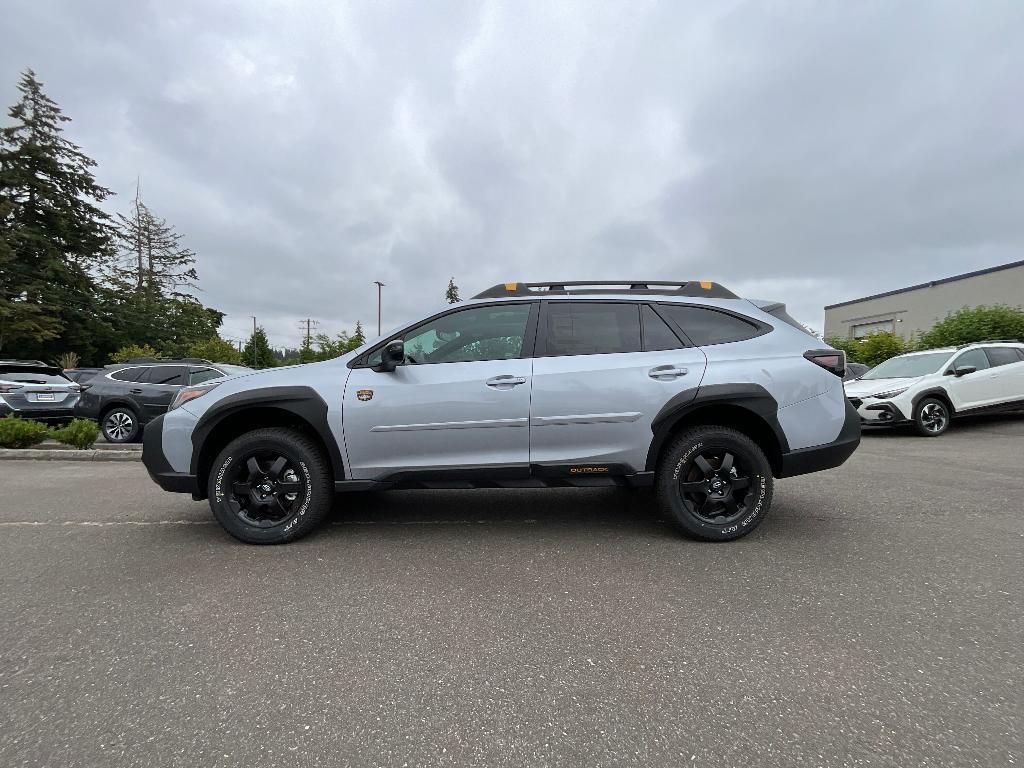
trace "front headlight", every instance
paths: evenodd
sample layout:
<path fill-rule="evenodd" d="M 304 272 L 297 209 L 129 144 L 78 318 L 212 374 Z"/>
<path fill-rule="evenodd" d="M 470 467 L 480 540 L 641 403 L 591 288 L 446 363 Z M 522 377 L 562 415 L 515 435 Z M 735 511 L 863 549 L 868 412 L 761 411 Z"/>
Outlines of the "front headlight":
<path fill-rule="evenodd" d="M 182 388 L 174 398 L 167 411 L 171 411 L 194 399 L 206 394 L 219 385 L 219 382 L 215 383 L 206 383 L 201 385 L 189 386 Z"/>
<path fill-rule="evenodd" d="M 872 395 L 873 398 L 884 399 L 895 397 L 907 391 L 908 387 L 905 387 L 896 389 L 889 390 Z"/>

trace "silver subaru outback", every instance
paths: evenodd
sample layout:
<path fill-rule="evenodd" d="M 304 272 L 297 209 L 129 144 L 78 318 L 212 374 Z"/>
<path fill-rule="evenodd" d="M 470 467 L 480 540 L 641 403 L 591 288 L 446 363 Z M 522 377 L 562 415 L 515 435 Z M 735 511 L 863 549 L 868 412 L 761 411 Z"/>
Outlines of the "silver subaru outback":
<path fill-rule="evenodd" d="M 687 535 L 712 542 L 740 538 L 759 526 L 770 508 L 774 480 L 842 465 L 860 443 L 860 419 L 843 394 L 844 353 L 825 347 L 787 315 L 783 304 L 748 301 L 712 282 L 623 282 L 503 283 L 331 361 L 244 374 L 181 389 L 167 412 L 145 431 L 143 461 L 160 487 L 207 500 L 222 527 L 242 542 L 283 544 L 309 533 L 327 517 L 337 492 L 406 488 L 654 486 L 658 506 Z"/>

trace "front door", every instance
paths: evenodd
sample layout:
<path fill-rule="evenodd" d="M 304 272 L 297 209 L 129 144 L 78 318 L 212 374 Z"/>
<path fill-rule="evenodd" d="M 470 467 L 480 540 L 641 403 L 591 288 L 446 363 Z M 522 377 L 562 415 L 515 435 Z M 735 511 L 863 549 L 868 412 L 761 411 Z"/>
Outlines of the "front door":
<path fill-rule="evenodd" d="M 652 437 L 652 421 L 669 400 L 677 396 L 679 403 L 695 396 L 706 366 L 706 355 L 698 348 L 686 347 L 652 307 L 630 302 L 586 302 L 576 300 L 545 302 L 538 333 L 531 412 L 531 464 L 540 465 L 542 472 L 643 471 Z"/>
<path fill-rule="evenodd" d="M 395 337 L 404 339 L 406 359 L 394 372 L 379 372 L 372 369 L 381 362 L 379 350 L 370 354 L 364 365 L 354 367 L 347 380 L 343 402 L 344 438 L 352 479 L 386 479 L 399 473 L 414 478 L 456 476 L 477 471 L 490 472 L 499 467 L 526 475 L 529 464 L 529 415 L 532 374 L 530 319 L 537 306 L 531 301 L 468 307 L 436 317 Z"/>

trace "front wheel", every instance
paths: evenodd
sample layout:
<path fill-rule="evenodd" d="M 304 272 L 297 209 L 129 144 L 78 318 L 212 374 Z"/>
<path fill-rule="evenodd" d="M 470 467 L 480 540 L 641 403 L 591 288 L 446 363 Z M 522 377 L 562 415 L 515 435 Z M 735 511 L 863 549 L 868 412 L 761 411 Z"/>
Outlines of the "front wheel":
<path fill-rule="evenodd" d="M 325 519 L 330 510 L 333 497 L 333 480 L 328 464 L 319 447 L 301 432 L 280 428 L 254 430 L 236 438 L 222 451 L 213 464 L 208 482 L 209 503 L 216 518 L 231 535 L 246 543 L 275 544 L 290 542 L 311 532 Z"/>
<path fill-rule="evenodd" d="M 942 401 L 936 398 L 925 398 L 920 402 L 915 410 L 914 421 L 917 432 L 921 435 L 929 437 L 935 437 L 944 433 L 948 428 L 950 421 L 950 414 L 948 406 Z"/>
<path fill-rule="evenodd" d="M 657 492 L 661 508 L 687 536 L 706 541 L 726 541 L 741 538 L 756 528 L 767 514 L 773 494 L 773 478 L 770 466 L 762 450 L 747 436 L 735 430 L 723 427 L 705 426 L 688 430 L 673 442 L 660 463 L 656 479 Z"/>

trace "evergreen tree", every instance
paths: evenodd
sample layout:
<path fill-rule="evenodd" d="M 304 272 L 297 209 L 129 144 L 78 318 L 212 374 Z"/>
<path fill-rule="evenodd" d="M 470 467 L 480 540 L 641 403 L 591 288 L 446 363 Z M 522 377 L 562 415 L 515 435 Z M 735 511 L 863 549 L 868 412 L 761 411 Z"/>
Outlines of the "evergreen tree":
<path fill-rule="evenodd" d="M 458 303 L 461 301 L 458 288 L 454 281 L 454 277 L 451 277 L 446 291 L 446 301 L 451 304 Z"/>
<path fill-rule="evenodd" d="M 241 364 L 255 368 L 265 368 L 274 367 L 277 361 L 273 351 L 270 347 L 266 334 L 263 328 L 259 326 L 243 348 L 241 359 Z"/>
<path fill-rule="evenodd" d="M 195 287 L 198 280 L 195 265 L 195 253 L 180 244 L 183 236 L 163 219 L 157 216 L 142 200 L 138 186 L 129 216 L 118 214 L 117 241 L 120 258 L 113 270 L 113 282 L 150 302 L 160 297 L 182 295 L 176 290 L 183 287 Z"/>
<path fill-rule="evenodd" d="M 361 321 L 357 320 L 354 332 L 350 340 L 355 343 L 354 349 L 366 343 L 365 336 Z"/>
<path fill-rule="evenodd" d="M 317 361 L 318 357 L 316 352 L 314 349 L 311 336 L 304 336 L 299 351 L 297 363 L 309 363 Z"/>
<path fill-rule="evenodd" d="M 97 286 L 93 276 L 113 258 L 110 217 L 96 206 L 113 193 L 97 184 L 91 170 L 96 164 L 63 135 L 63 124 L 70 120 L 45 93 L 31 69 L 24 72 L 18 85 L 20 100 L 7 111 L 12 124 L 0 130 L 0 341 L 5 347 L 16 342 L 20 356 L 54 359 L 60 352 L 73 351 L 88 359 L 95 350 L 90 338 L 109 330 L 96 311 Z"/>

